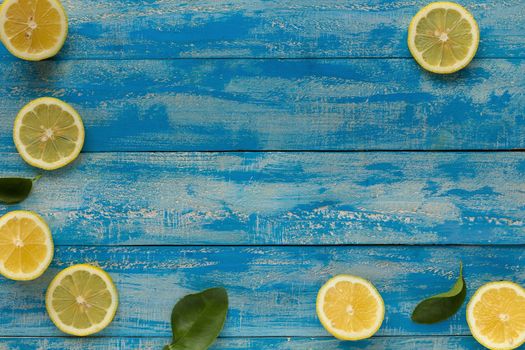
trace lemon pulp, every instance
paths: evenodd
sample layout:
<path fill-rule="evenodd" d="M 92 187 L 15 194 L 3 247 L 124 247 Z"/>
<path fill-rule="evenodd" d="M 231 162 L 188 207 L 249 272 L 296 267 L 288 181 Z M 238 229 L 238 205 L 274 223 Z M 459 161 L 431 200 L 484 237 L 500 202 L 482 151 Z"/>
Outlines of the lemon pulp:
<path fill-rule="evenodd" d="M 64 9 L 58 0 L 5 0 L 0 11 L 0 36 L 7 49 L 17 57 L 28 60 L 41 60 L 54 56 L 62 47 L 67 35 L 67 18 Z"/>
<path fill-rule="evenodd" d="M 465 67 L 473 58 L 477 50 L 479 39 L 479 30 L 476 22 L 471 14 L 464 8 L 457 4 L 449 2 L 435 2 L 425 7 L 414 16 L 409 28 L 408 42 L 410 51 L 415 59 L 423 68 L 436 73 L 452 73 Z"/>
<path fill-rule="evenodd" d="M 53 244 L 51 234 L 47 225 L 40 216 L 34 213 L 25 211 L 13 211 L 0 218 L 0 273 L 9 279 L 18 280 L 32 280 L 38 278 L 48 268 L 53 256 Z"/>
<path fill-rule="evenodd" d="M 370 337 L 377 332 L 381 325 L 384 317 L 384 304 L 380 295 L 371 283 L 357 276 L 344 275 L 340 275 L 331 279 L 320 289 L 317 300 L 317 311 L 319 319 L 328 332 L 340 339 L 347 340 L 357 340 Z"/>
<path fill-rule="evenodd" d="M 46 298 L 46 304 L 50 317 L 57 327 L 66 333 L 79 336 L 86 336 L 101 331 L 111 322 L 115 314 L 118 302 L 117 291 L 109 275 L 99 268 L 89 265 L 82 264 L 73 266 L 59 273 L 49 286 Z"/>
<path fill-rule="evenodd" d="M 467 308 L 467 318 L 469 326 L 474 337 L 483 345 L 491 349 L 514 349 L 522 345 L 525 341 L 525 290 L 520 286 L 514 283 L 505 281 L 499 282 L 489 283 L 481 287 L 472 298 Z"/>
<path fill-rule="evenodd" d="M 13 137 L 17 148 L 22 158 L 32 165 L 47 170 L 53 170 L 66 165 L 76 159 L 84 143 L 84 128 L 81 118 L 73 108 L 64 102 L 53 98 L 41 98 L 31 102 L 20 111 L 15 121 Z"/>

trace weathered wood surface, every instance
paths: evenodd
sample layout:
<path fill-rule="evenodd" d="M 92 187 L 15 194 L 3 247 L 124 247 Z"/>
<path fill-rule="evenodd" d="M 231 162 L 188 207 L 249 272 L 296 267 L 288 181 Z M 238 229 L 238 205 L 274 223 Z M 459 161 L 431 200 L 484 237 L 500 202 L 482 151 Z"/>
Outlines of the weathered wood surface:
<path fill-rule="evenodd" d="M 525 237 L 525 152 L 461 153 L 337 153 L 264 153 L 111 153 L 85 154 L 71 167 L 45 175 L 37 184 L 31 197 L 20 206 L 0 207 L 0 215 L 12 209 L 23 208 L 36 211 L 45 217 L 51 225 L 56 243 L 60 245 L 219 244 L 290 244 L 294 245 L 331 244 L 524 244 Z M 0 176 L 33 176 L 39 172 L 27 167 L 18 154 L 2 154 L 3 164 Z"/>
<path fill-rule="evenodd" d="M 386 317 L 378 336 L 415 335 L 469 335 L 464 307 L 449 321 L 429 326 L 414 324 L 410 319 L 412 308 L 423 298 L 448 289 L 457 277 L 460 259 L 464 263 L 470 296 L 480 285 L 489 281 L 505 279 L 524 284 L 525 250 L 521 247 L 422 247 L 340 246 L 336 247 L 59 247 L 49 270 L 38 280 L 26 283 L 3 280 L 0 290 L 0 336 L 57 336 L 61 334 L 49 320 L 44 307 L 44 293 L 50 281 L 59 270 L 76 263 L 92 262 L 98 264 L 112 275 L 120 293 L 120 307 L 114 322 L 100 336 L 169 336 L 171 332 L 169 323 L 171 308 L 178 299 L 188 293 L 219 285 L 227 287 L 230 298 L 230 308 L 226 324 L 222 333 L 223 337 L 278 336 L 328 336 L 316 317 L 315 306 L 316 295 L 321 285 L 334 274 L 343 273 L 357 274 L 371 280 L 382 294 L 386 305 Z"/>
<path fill-rule="evenodd" d="M 209 350 L 260 350 L 264 349 L 281 350 L 346 350 L 350 349 L 377 350 L 402 349 L 435 350 L 481 350 L 485 348 L 480 345 L 471 337 L 378 337 L 367 340 L 353 343 L 343 342 L 328 338 L 220 338 Z M 136 350 L 159 350 L 171 340 L 167 338 L 82 338 L 78 339 L 64 338 L 0 338 L 0 350 L 113 350 L 117 349 Z"/>
<path fill-rule="evenodd" d="M 525 93 L 525 61 L 521 59 L 501 60 L 479 60 L 457 75 L 444 77 L 425 73 L 411 60 L 230 60 L 118 61 L 5 62 L 0 64 L 0 75 L 8 77 L 0 87 L 0 150 L 15 151 L 11 134 L 14 119 L 20 108 L 34 98 L 52 95 L 71 103 L 80 112 L 86 125 L 87 135 L 84 151 L 170 151 L 231 150 L 387 150 L 508 149 L 525 148 Z"/>
<path fill-rule="evenodd" d="M 183 295 L 219 284 L 228 288 L 232 304 L 225 329 L 214 349 L 333 350 L 349 349 L 458 350 L 482 349 L 469 334 L 462 309 L 452 320 L 432 326 L 413 325 L 408 315 L 420 299 L 448 289 L 456 277 L 459 261 L 463 260 L 470 295 L 484 282 L 505 279 L 525 284 L 525 152 L 482 153 L 396 152 L 317 153 L 301 151 L 442 150 L 498 150 L 525 149 L 525 16 L 523 0 L 466 0 L 461 3 L 471 10 L 482 29 L 478 56 L 467 69 L 448 77 L 424 73 L 410 57 L 405 41 L 409 19 L 429 1 L 354 0 L 190 0 L 62 0 L 69 14 L 70 34 L 62 52 L 52 61 L 33 63 L 19 61 L 0 48 L 0 175 L 37 175 L 17 155 L 10 136 L 16 112 L 33 98 L 52 95 L 71 103 L 83 116 L 87 133 L 85 152 L 73 166 L 44 175 L 27 201 L 18 206 L 0 208 L 0 214 L 19 208 L 39 211 L 51 225 L 57 248 L 51 268 L 37 281 L 21 283 L 0 279 L 0 350 L 157 350 L 170 340 L 169 316 L 172 306 Z M 63 337 L 46 315 L 43 296 L 52 277 L 64 267 L 83 262 L 97 263 L 114 277 L 122 298 L 115 322 L 97 337 L 82 339 Z M 315 317 L 315 297 L 320 285 L 336 273 L 352 273 L 371 279 L 386 299 L 387 315 L 383 326 L 374 339 L 348 344 L 330 338 Z M 302 152 L 198 153 L 193 151 L 234 151 L 238 150 Z"/>
<path fill-rule="evenodd" d="M 69 16 L 70 30 L 65 47 L 59 55 L 59 59 L 79 58 L 84 59 L 103 58 L 120 59 L 197 57 L 277 57 L 282 58 L 301 57 L 409 57 L 406 41 L 407 28 L 412 17 L 430 1 L 355 0 L 350 1 L 330 0 L 193 0 L 189 1 L 171 0 L 62 0 Z M 463 0 L 462 4 L 472 12 L 479 24 L 481 32 L 481 40 L 478 57 L 524 57 L 525 47 L 525 17 L 522 0 L 493 1 L 489 0 Z M 0 60 L 14 59 L 3 47 L 0 53 Z"/>

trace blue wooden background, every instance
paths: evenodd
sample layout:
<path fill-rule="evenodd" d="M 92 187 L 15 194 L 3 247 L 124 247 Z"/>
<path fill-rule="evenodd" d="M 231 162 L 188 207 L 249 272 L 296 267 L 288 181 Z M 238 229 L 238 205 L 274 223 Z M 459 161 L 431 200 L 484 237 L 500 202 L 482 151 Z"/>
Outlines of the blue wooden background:
<path fill-rule="evenodd" d="M 43 176 L 31 197 L 19 207 L 0 207 L 0 214 L 20 208 L 41 212 L 51 226 L 57 247 L 55 259 L 44 276 L 33 282 L 0 281 L 0 349 L 97 350 L 124 349 L 161 349 L 170 339 L 169 314 L 174 303 L 185 294 L 221 284 L 230 291 L 231 307 L 225 329 L 213 349 L 337 350 L 342 349 L 482 349 L 469 335 L 463 308 L 453 319 L 431 327 L 412 324 L 409 313 L 423 297 L 448 289 L 456 276 L 460 259 L 464 263 L 469 295 L 484 282 L 506 279 L 525 284 L 525 155 L 525 54 L 525 0 L 463 0 L 480 24 L 481 40 L 477 57 L 467 69 L 448 77 L 426 73 L 410 58 L 405 39 L 410 18 L 428 1 L 351 0 L 63 0 L 70 22 L 70 33 L 64 49 L 55 59 L 37 63 L 19 61 L 0 48 L 0 144 L 1 160 L 0 175 L 32 176 L 40 172 L 27 166 L 17 154 L 10 135 L 16 112 L 33 97 L 54 96 L 71 103 L 82 115 L 88 135 L 82 156 L 71 166 Z M 44 309 L 44 294 L 50 280 L 62 268 L 80 262 L 98 263 L 115 278 L 122 300 L 114 323 L 96 337 L 81 339 L 66 337 L 53 326 Z M 326 333 L 315 317 L 315 297 L 320 285 L 336 273 L 352 273 L 371 279 L 386 299 L 386 319 L 376 338 L 356 343 L 338 342 Z"/>

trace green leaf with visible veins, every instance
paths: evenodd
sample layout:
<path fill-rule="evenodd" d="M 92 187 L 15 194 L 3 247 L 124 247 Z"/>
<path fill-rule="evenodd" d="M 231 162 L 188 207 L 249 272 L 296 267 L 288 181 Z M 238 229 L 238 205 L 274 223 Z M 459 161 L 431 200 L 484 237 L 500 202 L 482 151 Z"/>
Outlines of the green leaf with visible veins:
<path fill-rule="evenodd" d="M 176 304 L 173 309 L 171 319 L 173 338 L 172 344 L 165 346 L 163 350 L 206 350 L 212 345 L 220 333 L 224 325 L 228 309 L 228 296 L 225 288 L 211 288 L 196 294 L 187 295 Z"/>
<path fill-rule="evenodd" d="M 447 292 L 436 295 L 424 300 L 418 304 L 412 314 L 412 320 L 417 323 L 424 324 L 431 324 L 443 321 L 454 315 L 461 307 L 465 299 L 467 292 L 465 281 L 463 277 L 463 267 L 460 262 L 460 273 L 458 279 L 452 288 Z"/>
<path fill-rule="evenodd" d="M 38 180 L 41 176 L 40 175 L 32 179 L 11 177 L 9 178 L 0 178 L 0 202 L 3 202 L 5 204 L 16 204 L 21 202 L 26 199 L 29 195 L 32 189 L 34 182 Z"/>

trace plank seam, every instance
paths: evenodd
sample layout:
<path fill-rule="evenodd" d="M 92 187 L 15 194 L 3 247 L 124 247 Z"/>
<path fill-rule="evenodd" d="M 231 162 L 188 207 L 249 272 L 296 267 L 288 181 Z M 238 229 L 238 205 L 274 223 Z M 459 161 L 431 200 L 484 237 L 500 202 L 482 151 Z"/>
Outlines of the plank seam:
<path fill-rule="evenodd" d="M 70 58 L 56 58 L 45 62 L 97 61 L 171 61 L 194 60 L 267 60 L 265 61 L 278 60 L 280 61 L 285 60 L 413 60 L 413 56 L 394 56 L 390 57 L 372 56 L 367 56 L 349 57 L 345 56 L 323 57 L 319 56 L 293 57 L 266 57 L 262 56 L 258 57 L 246 57 L 236 56 L 228 57 L 207 56 L 203 57 L 144 57 L 128 58 L 100 57 Z M 481 60 L 521 60 L 525 59 L 525 56 L 514 56 L 510 57 L 500 56 L 496 56 L 492 57 L 475 57 L 472 63 Z M 3 63 L 15 63 L 20 61 L 9 57 L 3 57 Z"/>
<path fill-rule="evenodd" d="M 172 150 L 168 151 L 164 150 L 157 150 L 159 151 L 149 150 L 142 151 L 130 150 L 104 151 L 94 151 L 82 152 L 81 154 L 87 155 L 92 154 L 145 154 L 149 153 L 153 154 L 157 153 L 161 154 L 180 153 L 208 153 L 212 154 L 231 153 L 525 153 L 525 148 L 519 148 L 517 149 L 492 149 L 488 150 L 474 149 L 448 149 L 426 150 L 396 149 L 381 149 L 359 150 L 339 150 L 335 149 L 319 150 L 276 150 L 272 149 L 264 150 L 251 150 L 249 149 L 241 150 Z M 0 152 L 1 155 L 9 156 L 19 154 L 16 152 Z"/>
<path fill-rule="evenodd" d="M 218 339 L 321 339 L 338 341 L 336 338 L 329 336 L 284 336 L 219 336 Z M 457 335 L 453 334 L 449 335 L 443 334 L 435 334 L 423 335 L 420 334 L 416 335 L 374 335 L 374 338 L 381 338 L 385 339 L 394 338 L 402 339 L 427 338 L 449 338 L 453 337 L 458 338 L 471 338 L 471 335 L 463 334 Z M 90 336 L 89 339 L 171 339 L 171 336 L 136 336 L 120 335 L 122 336 L 114 335 L 116 336 L 106 335 L 98 336 Z M 80 340 L 79 338 L 65 335 L 51 336 L 44 335 L 40 336 L 0 336 L 0 340 L 7 339 L 63 339 Z"/>
<path fill-rule="evenodd" d="M 508 244 L 508 243 L 503 244 L 487 243 L 489 244 L 449 243 L 440 243 L 430 244 L 432 243 L 410 244 L 403 243 L 397 244 L 381 244 L 379 243 L 375 244 L 367 243 L 361 244 L 357 243 L 353 244 L 337 244 L 269 244 L 265 245 L 257 244 L 250 245 L 246 244 L 164 244 L 125 244 L 121 245 L 115 244 L 55 244 L 55 247 L 68 248 L 141 248 L 175 248 L 179 247 L 190 248 L 201 248 L 205 247 L 224 248 L 230 247 L 235 248 L 251 248 L 255 247 L 268 248 L 298 248 L 345 247 L 381 248 L 386 247 L 403 247 L 426 248 L 452 247 L 461 248 L 482 248 L 489 247 L 513 249 L 522 247 L 525 248 L 525 243 Z"/>

